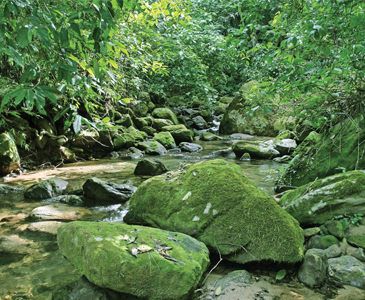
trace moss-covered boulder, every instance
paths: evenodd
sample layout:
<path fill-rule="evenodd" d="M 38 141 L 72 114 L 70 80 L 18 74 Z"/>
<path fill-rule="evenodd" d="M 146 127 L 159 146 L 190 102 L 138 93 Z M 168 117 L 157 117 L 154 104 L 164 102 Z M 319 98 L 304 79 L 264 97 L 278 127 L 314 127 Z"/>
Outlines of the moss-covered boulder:
<path fill-rule="evenodd" d="M 329 259 L 328 262 L 329 267 L 328 272 L 331 279 L 338 283 L 345 284 L 357 287 L 365 290 L 365 264 L 358 260 L 354 257 L 350 256 L 341 256 L 341 257 Z"/>
<path fill-rule="evenodd" d="M 137 144 L 136 145 L 137 148 L 143 151 L 147 154 L 152 155 L 165 155 L 167 152 L 166 148 L 161 144 L 157 141 L 147 141 L 145 142 L 141 142 Z"/>
<path fill-rule="evenodd" d="M 145 117 L 147 114 L 149 109 L 147 103 L 143 101 L 132 101 L 130 104 L 130 106 L 136 116 L 143 117 Z"/>
<path fill-rule="evenodd" d="M 85 130 L 81 130 L 80 132 L 75 139 L 71 141 L 71 143 L 74 147 L 78 147 L 84 149 L 89 149 L 93 147 L 98 139 L 99 139 L 99 133 L 96 129 L 92 128 Z"/>
<path fill-rule="evenodd" d="M 209 262 L 209 252 L 204 244 L 186 235 L 148 227 L 130 226 L 123 224 L 103 222 L 73 222 L 59 227 L 57 239 L 61 253 L 94 284 L 100 287 L 136 296 L 145 299 L 165 300 L 178 299 L 187 299 L 197 285 Z"/>
<path fill-rule="evenodd" d="M 308 249 L 312 249 L 312 248 L 316 249 L 320 249 L 324 250 L 328 248 L 333 245 L 337 245 L 339 242 L 337 238 L 335 236 L 331 235 L 314 235 L 316 236 L 312 236 L 308 242 Z"/>
<path fill-rule="evenodd" d="M 19 168 L 20 166 L 20 159 L 15 141 L 13 139 L 9 134 L 10 133 L 3 133 L 1 134 L 0 135 L 0 173 L 5 174 L 9 173 L 14 170 Z"/>
<path fill-rule="evenodd" d="M 139 161 L 134 171 L 135 176 L 136 175 L 149 176 L 153 176 L 162 174 L 168 171 L 166 167 L 160 160 L 146 158 Z"/>
<path fill-rule="evenodd" d="M 135 117 L 134 119 L 134 123 L 138 129 L 142 130 L 142 128 L 149 125 L 149 122 L 145 119 L 147 118 L 143 118 Z"/>
<path fill-rule="evenodd" d="M 203 117 L 199 115 L 191 119 L 192 123 L 191 122 L 191 127 L 196 128 L 194 129 L 201 130 L 209 128 L 207 123 Z"/>
<path fill-rule="evenodd" d="M 65 192 L 68 185 L 68 182 L 62 179 L 58 178 L 54 178 L 46 180 L 45 180 L 35 184 L 29 187 L 25 192 L 24 196 L 25 198 L 38 200 L 51 198 L 54 197 L 61 195 Z"/>
<path fill-rule="evenodd" d="M 327 177 L 308 184 L 294 190 L 286 192 L 279 202 L 281 206 L 304 226 L 310 226 L 319 224 L 323 224 L 336 216 L 346 214 L 351 215 L 361 213 L 365 214 L 365 174 L 360 171 L 352 171 Z"/>
<path fill-rule="evenodd" d="M 233 143 L 232 148 L 237 158 L 241 158 L 244 153 L 249 153 L 252 158 L 255 158 L 268 159 L 276 157 L 280 155 L 279 151 L 275 149 L 275 145 L 273 140 L 265 141 L 256 141 L 243 140 Z"/>
<path fill-rule="evenodd" d="M 161 131 L 163 127 L 173 125 L 175 124 L 170 120 L 168 119 L 154 119 L 152 125 L 152 127 L 159 131 Z"/>
<path fill-rule="evenodd" d="M 170 132 L 164 131 L 166 132 L 161 132 L 156 135 L 155 135 L 153 139 L 161 144 L 167 149 L 169 149 L 176 148 L 176 144 L 174 139 Z"/>
<path fill-rule="evenodd" d="M 299 226 L 298 222 L 278 206 L 274 199 L 256 187 L 254 183 L 246 177 L 242 169 L 237 165 L 220 159 L 185 166 L 180 169 L 158 176 L 149 179 L 141 184 L 130 200 L 130 210 L 124 220 L 129 223 L 148 224 L 152 226 L 188 234 L 202 241 L 213 251 L 219 251 L 226 259 L 242 263 L 253 261 L 269 260 L 292 263 L 301 261 L 303 257 L 303 245 L 304 239 L 302 230 Z"/>
<path fill-rule="evenodd" d="M 126 144 L 126 138 L 121 135 L 116 135 L 113 139 L 113 145 L 115 150 L 119 150 L 123 148 Z"/>
<path fill-rule="evenodd" d="M 210 141 L 221 140 L 222 138 L 210 132 L 206 131 L 207 132 L 202 132 L 200 136 L 200 139 L 204 141 Z"/>
<path fill-rule="evenodd" d="M 126 115 L 123 115 L 121 119 L 114 122 L 117 124 L 120 125 L 127 127 L 133 126 L 134 124 L 132 119 L 130 115 L 128 114 L 124 114 Z"/>
<path fill-rule="evenodd" d="M 193 132 L 185 127 L 184 125 L 180 124 L 179 125 L 165 126 L 161 128 L 161 130 L 170 132 L 174 139 L 177 144 L 179 144 L 182 142 L 192 142 L 193 140 Z"/>
<path fill-rule="evenodd" d="M 362 115 L 352 121 L 346 119 L 320 134 L 316 133 L 310 133 L 300 146 L 294 152 L 294 159 L 290 162 L 288 166 L 278 179 L 276 191 L 280 192 L 282 190 L 281 186 L 301 186 L 315 180 L 317 178 L 322 178 L 342 172 L 344 170 L 348 171 L 356 169 L 365 169 L 365 159 L 362 158 L 363 146 L 365 139 L 365 120 Z"/>
<path fill-rule="evenodd" d="M 167 119 L 172 121 L 174 125 L 178 125 L 179 123 L 177 117 L 173 111 L 168 108 L 157 108 L 153 110 L 152 115 L 153 117 L 161 119 Z"/>

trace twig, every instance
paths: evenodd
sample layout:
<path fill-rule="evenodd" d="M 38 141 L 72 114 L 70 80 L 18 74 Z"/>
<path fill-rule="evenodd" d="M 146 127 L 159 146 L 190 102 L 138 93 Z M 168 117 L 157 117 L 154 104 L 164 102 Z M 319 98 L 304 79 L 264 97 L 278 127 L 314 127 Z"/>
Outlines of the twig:
<path fill-rule="evenodd" d="M 203 285 L 204 283 L 208 277 L 212 272 L 219 264 L 223 259 L 220 252 L 218 247 L 217 246 L 216 242 L 215 241 L 216 246 L 219 256 L 220 259 L 219 260 L 209 272 L 206 276 L 202 283 Z"/>
<path fill-rule="evenodd" d="M 299 198 L 303 196 L 307 193 L 308 193 L 313 184 L 317 181 L 318 177 L 316 177 L 316 179 L 309 185 L 304 193 L 297 198 Z"/>

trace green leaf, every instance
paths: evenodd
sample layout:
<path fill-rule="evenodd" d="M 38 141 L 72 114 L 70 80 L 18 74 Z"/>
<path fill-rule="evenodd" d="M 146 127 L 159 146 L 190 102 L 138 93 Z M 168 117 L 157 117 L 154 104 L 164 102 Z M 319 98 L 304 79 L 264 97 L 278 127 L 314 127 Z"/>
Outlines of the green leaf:
<path fill-rule="evenodd" d="M 19 47 L 24 48 L 27 46 L 28 46 L 29 42 L 28 34 L 29 30 L 27 27 L 24 27 L 20 29 L 17 34 L 17 42 L 19 46 Z"/>
<path fill-rule="evenodd" d="M 57 90 L 47 86 L 39 86 L 38 88 L 41 94 L 45 97 L 49 98 L 50 100 L 53 104 L 57 104 L 57 99 L 55 95 L 56 92 L 57 94 Z"/>
<path fill-rule="evenodd" d="M 283 269 L 279 271 L 278 272 L 276 275 L 276 280 L 281 280 L 285 277 L 287 272 L 285 271 L 287 270 Z"/>
<path fill-rule="evenodd" d="M 80 29 L 78 24 L 73 22 L 73 23 L 70 24 L 71 29 L 75 32 L 76 32 L 78 36 L 82 36 L 81 35 Z"/>
<path fill-rule="evenodd" d="M 41 114 L 45 115 L 47 114 L 45 110 L 44 111 L 45 103 L 45 98 L 42 96 L 38 94 L 35 94 L 34 97 L 36 107 Z"/>
<path fill-rule="evenodd" d="M 21 103 L 25 97 L 26 91 L 25 89 L 21 88 L 19 91 L 19 92 L 14 102 L 15 105 L 17 105 Z"/>
<path fill-rule="evenodd" d="M 60 36 L 61 44 L 63 47 L 69 47 L 69 43 L 68 30 L 64 28 L 62 28 L 60 32 Z"/>
<path fill-rule="evenodd" d="M 33 105 L 34 101 L 34 94 L 33 90 L 27 90 L 26 93 L 26 99 L 25 104 L 27 108 L 29 108 Z"/>
<path fill-rule="evenodd" d="M 76 134 L 78 134 L 80 132 L 81 128 L 81 122 L 82 118 L 81 116 L 77 114 L 75 117 L 74 121 L 73 122 L 73 128 Z"/>
<path fill-rule="evenodd" d="M 66 107 L 66 108 L 57 113 L 55 117 L 53 119 L 54 122 L 58 121 L 58 120 L 70 110 L 70 107 Z"/>
<path fill-rule="evenodd" d="M 3 41 L 5 33 L 5 26 L 4 24 L 0 24 L 0 42 Z"/>
<path fill-rule="evenodd" d="M 22 57 L 13 47 L 9 46 L 8 48 L 10 49 L 11 53 L 11 59 L 13 59 L 13 61 L 17 64 L 22 67 L 24 67 L 24 61 Z"/>

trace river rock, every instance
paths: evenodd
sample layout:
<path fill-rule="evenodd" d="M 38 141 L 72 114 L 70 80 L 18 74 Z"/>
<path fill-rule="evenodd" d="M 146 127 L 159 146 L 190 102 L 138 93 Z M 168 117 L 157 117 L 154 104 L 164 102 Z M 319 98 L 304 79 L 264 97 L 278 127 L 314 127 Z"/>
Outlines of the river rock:
<path fill-rule="evenodd" d="M 51 178 L 53 179 L 48 179 L 35 184 L 29 187 L 25 192 L 24 197 L 29 199 L 33 199 L 37 200 L 46 199 L 58 196 L 62 194 L 66 191 L 68 184 L 68 182 L 62 179 L 58 178 Z"/>
<path fill-rule="evenodd" d="M 203 151 L 203 149 L 200 145 L 193 143 L 191 143 L 183 142 L 179 144 L 179 147 L 182 151 L 187 152 L 194 153 Z"/>
<path fill-rule="evenodd" d="M 358 248 L 350 255 L 352 256 L 359 260 L 359 261 L 364 262 L 365 262 L 365 256 L 364 249 L 360 248 Z"/>
<path fill-rule="evenodd" d="M 328 258 L 333 258 L 341 256 L 342 252 L 340 247 L 336 244 L 333 245 L 324 250 L 326 253 Z"/>
<path fill-rule="evenodd" d="M 303 232 L 305 237 L 310 237 L 316 235 L 320 233 L 321 229 L 320 227 L 315 227 L 311 228 L 307 228 L 303 230 Z"/>
<path fill-rule="evenodd" d="M 83 218 L 92 215 L 91 211 L 85 208 L 77 207 L 73 207 L 63 204 L 52 204 L 35 208 L 27 217 L 30 220 L 38 221 L 45 220 L 43 221 L 52 220 L 64 220 L 66 221 L 82 219 Z"/>
<path fill-rule="evenodd" d="M 326 279 L 327 275 L 328 261 L 327 263 L 328 258 L 326 252 L 320 249 L 310 249 L 305 253 L 304 260 L 300 267 L 298 271 L 298 277 L 299 281 L 303 283 L 307 286 L 311 288 L 318 287 L 322 285 Z"/>
<path fill-rule="evenodd" d="M 235 140 L 243 140 L 250 139 L 255 138 L 253 137 L 255 136 L 246 134 L 238 133 L 234 133 L 229 136 L 229 137 Z"/>
<path fill-rule="evenodd" d="M 358 170 L 365 169 L 365 160 L 361 158 L 362 148 L 358 149 L 365 139 L 365 130 L 359 130 L 365 128 L 365 120 L 362 114 L 357 118 L 351 120 L 347 118 L 339 123 L 320 134 L 313 132 L 309 134 L 296 150 L 294 153 L 295 158 L 291 161 L 285 171 L 286 172 L 282 172 L 277 182 L 276 191 L 279 192 L 282 190 L 282 186 L 301 186 L 313 181 L 317 178 L 321 179 L 335 174 L 340 173 L 344 170 L 349 171 L 356 169 Z"/>
<path fill-rule="evenodd" d="M 240 166 L 221 159 L 217 159 L 191 165 L 187 165 L 179 169 L 147 180 L 140 185 L 130 202 L 130 210 L 124 219 L 129 224 L 148 224 L 152 226 L 188 234 L 203 242 L 214 251 L 219 251 L 226 259 L 241 263 L 253 261 L 270 260 L 291 263 L 301 261 L 303 257 L 303 232 L 297 221 L 278 206 L 274 199 L 262 191 L 249 179 L 245 175 Z"/>
<path fill-rule="evenodd" d="M 153 124 L 152 122 L 152 127 L 159 131 L 161 131 L 163 127 L 173 125 L 175 124 L 170 120 L 168 119 L 154 119 Z"/>
<path fill-rule="evenodd" d="M 157 108 L 153 110 L 152 115 L 154 117 L 160 119 L 166 119 L 172 121 L 172 122 L 174 125 L 178 125 L 179 123 L 175 113 L 168 108 Z"/>
<path fill-rule="evenodd" d="M 149 110 L 147 103 L 146 103 L 143 101 L 131 101 L 130 106 L 133 111 L 137 116 L 144 117 L 146 116 Z"/>
<path fill-rule="evenodd" d="M 84 183 L 83 187 L 84 195 L 87 200 L 96 201 L 102 205 L 106 205 L 117 204 L 123 203 L 130 199 L 131 195 L 135 192 L 137 188 L 133 186 L 126 184 L 117 184 L 109 182 L 93 177 L 89 179 Z"/>
<path fill-rule="evenodd" d="M 32 253 L 37 246 L 35 243 L 29 240 L 21 238 L 16 235 L 9 235 L 11 236 L 4 235 L 0 235 L 0 265 L 8 264 L 13 262 L 21 260 L 25 255 Z"/>
<path fill-rule="evenodd" d="M 350 235 L 345 238 L 347 238 L 347 242 L 351 245 L 358 247 L 365 248 L 365 235 L 359 236 L 361 235 Z"/>
<path fill-rule="evenodd" d="M 341 240 L 344 236 L 344 230 L 343 226 L 341 222 L 336 220 L 332 220 L 328 221 L 324 224 L 329 234 L 330 234 L 336 237 Z"/>
<path fill-rule="evenodd" d="M 313 183 L 308 184 L 294 190 L 286 192 L 280 200 L 279 203 L 285 210 L 298 220 L 301 225 L 306 226 L 311 226 L 324 223 L 345 212 L 349 215 L 360 213 L 365 214 L 365 173 L 358 171 L 352 171 L 344 173 L 338 174 L 322 179 L 318 180 Z"/>
<path fill-rule="evenodd" d="M 329 268 L 328 273 L 331 279 L 342 284 L 346 284 L 364 289 L 365 289 L 365 264 L 360 261 L 352 256 L 341 256 L 341 257 L 329 259 L 328 262 Z"/>
<path fill-rule="evenodd" d="M 96 222 L 73 222 L 61 226 L 58 230 L 58 242 L 61 253 L 78 269 L 85 275 L 88 280 L 100 287 L 107 288 L 120 292 L 130 294 L 145 299 L 187 299 L 189 295 L 197 285 L 209 262 L 209 252 L 204 244 L 184 234 L 146 227 L 132 226 L 120 223 Z"/>
<path fill-rule="evenodd" d="M 162 174 L 168 171 L 164 164 L 159 160 L 155 159 L 150 159 L 146 158 L 139 161 L 134 171 L 134 174 L 138 176 L 139 175 L 153 176 Z"/>
<path fill-rule="evenodd" d="M 335 237 L 331 235 L 315 235 L 310 238 L 308 242 L 308 249 L 314 248 L 319 249 L 326 249 L 331 246 L 336 244 L 336 246 L 339 242 L 336 237 Z"/>
<path fill-rule="evenodd" d="M 139 149 L 143 151 L 147 154 L 152 155 L 165 155 L 167 152 L 166 148 L 161 144 L 157 141 L 148 141 L 144 142 L 140 142 L 135 146 Z"/>
<path fill-rule="evenodd" d="M 7 174 L 14 170 L 18 169 L 20 166 L 20 159 L 16 144 L 12 137 L 9 133 L 5 132 L 5 133 L 0 134 L 0 173 L 5 174 Z"/>
<path fill-rule="evenodd" d="M 152 136 L 156 133 L 156 129 L 152 127 L 148 126 L 145 126 L 140 129 L 140 130 L 145 132 L 149 135 L 147 136 Z"/>
<path fill-rule="evenodd" d="M 115 150 L 119 150 L 123 148 L 124 147 L 126 143 L 126 139 L 121 135 L 116 135 L 113 139 L 113 146 Z"/>
<path fill-rule="evenodd" d="M 249 153 L 252 158 L 255 158 L 268 159 L 276 157 L 280 155 L 279 151 L 275 149 L 275 145 L 273 140 L 265 141 L 255 141 L 241 140 L 243 141 L 238 141 L 234 143 L 233 142 L 232 148 L 237 158 L 241 158 L 244 153 Z"/>
<path fill-rule="evenodd" d="M 221 140 L 222 138 L 210 132 L 202 132 L 200 138 L 201 140 L 206 141 L 210 141 Z"/>
<path fill-rule="evenodd" d="M 72 290 L 72 292 L 63 300 L 109 300 L 108 294 L 107 290 L 101 288 L 95 285 L 90 282 L 83 276 L 76 284 L 76 285 Z"/>
<path fill-rule="evenodd" d="M 192 121 L 191 127 L 192 127 L 199 130 L 207 129 L 208 128 L 208 124 L 207 123 L 203 117 L 199 115 L 200 116 L 193 117 L 191 121 Z"/>
<path fill-rule="evenodd" d="M 275 146 L 274 146 L 276 150 L 280 152 L 280 155 L 286 155 L 291 153 L 296 149 L 297 145 L 296 141 L 293 139 L 275 139 L 274 142 Z"/>
<path fill-rule="evenodd" d="M 180 124 L 179 125 L 167 126 L 162 127 L 163 132 L 164 131 L 168 131 L 171 133 L 174 138 L 175 142 L 178 144 L 182 142 L 192 142 L 193 140 L 193 132 L 185 127 L 184 125 Z"/>
<path fill-rule="evenodd" d="M 71 143 L 74 147 L 76 147 L 84 149 L 89 149 L 93 147 L 98 139 L 99 139 L 99 134 L 97 130 L 93 128 L 89 128 L 91 129 L 81 130 L 77 136 Z"/>
<path fill-rule="evenodd" d="M 144 153 L 144 152 L 134 147 L 130 147 L 127 152 L 126 157 L 133 159 L 138 159 L 142 157 L 143 157 Z"/>
<path fill-rule="evenodd" d="M 155 135 L 153 139 L 161 144 L 167 149 L 171 149 L 176 148 L 176 144 L 174 139 L 170 132 L 164 131 L 166 132 L 161 132 Z"/>
<path fill-rule="evenodd" d="M 21 186 L 23 185 L 16 186 L 0 185 L 0 195 L 11 194 L 19 194 L 24 193 L 27 188 L 26 186 Z"/>
<path fill-rule="evenodd" d="M 55 236 L 57 235 L 57 229 L 63 224 L 65 224 L 63 222 L 55 221 L 42 221 L 40 222 L 36 222 L 30 223 L 28 227 L 27 226 L 27 231 L 37 233 L 37 235 L 44 234 Z"/>

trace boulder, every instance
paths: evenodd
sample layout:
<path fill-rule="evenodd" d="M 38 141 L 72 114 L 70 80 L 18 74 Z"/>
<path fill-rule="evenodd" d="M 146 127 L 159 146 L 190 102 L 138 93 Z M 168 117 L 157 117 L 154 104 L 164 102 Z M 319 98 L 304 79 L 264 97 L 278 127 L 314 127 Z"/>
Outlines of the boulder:
<path fill-rule="evenodd" d="M 192 127 L 199 130 L 207 129 L 208 128 L 208 124 L 207 123 L 203 117 L 199 115 L 199 116 L 194 117 L 191 121 L 192 121 L 191 127 Z"/>
<path fill-rule="evenodd" d="M 360 248 L 358 248 L 350 255 L 352 256 L 359 260 L 359 261 L 364 262 L 365 262 L 365 256 L 364 249 Z"/>
<path fill-rule="evenodd" d="M 362 116 L 351 121 L 347 119 L 333 126 L 326 131 L 320 134 L 314 132 L 310 133 L 297 149 L 295 150 L 293 159 L 285 170 L 280 176 L 277 182 L 276 192 L 280 192 L 284 189 L 280 186 L 301 186 L 313 181 L 317 178 L 321 179 L 335 174 L 340 173 L 344 170 L 348 171 L 365 169 L 365 160 L 360 158 L 363 150 L 359 148 L 365 140 L 365 130 L 361 130 L 365 127 L 365 118 Z"/>
<path fill-rule="evenodd" d="M 194 153 L 203 151 L 203 149 L 200 145 L 193 143 L 181 142 L 179 145 L 179 147 L 182 151 L 187 152 Z"/>
<path fill-rule="evenodd" d="M 325 281 L 327 277 L 328 260 L 327 255 L 325 251 L 320 249 L 310 249 L 305 253 L 304 260 L 300 267 L 298 271 L 298 277 L 299 281 L 303 283 L 310 288 L 317 287 L 321 286 Z"/>
<path fill-rule="evenodd" d="M 128 114 L 124 114 L 126 115 L 123 115 L 121 119 L 114 122 L 117 123 L 115 124 L 121 125 L 128 128 L 129 127 L 134 125 L 133 121 L 130 115 Z"/>
<path fill-rule="evenodd" d="M 117 184 L 109 182 L 104 181 L 100 179 L 94 177 L 89 179 L 84 183 L 83 187 L 84 195 L 87 200 L 95 201 L 103 205 L 119 204 L 125 202 L 130 199 L 130 198 L 137 188 L 133 186 L 126 184 Z"/>
<path fill-rule="evenodd" d="M 123 148 L 124 147 L 126 143 L 126 139 L 121 135 L 116 135 L 113 139 L 113 145 L 115 150 L 119 150 Z"/>
<path fill-rule="evenodd" d="M 29 199 L 33 199 L 37 200 L 46 199 L 54 197 L 61 195 L 65 192 L 68 185 L 68 182 L 62 179 L 58 178 L 53 178 L 35 184 L 31 186 L 25 191 L 24 196 L 25 198 Z"/>
<path fill-rule="evenodd" d="M 138 129 L 142 130 L 142 128 L 149 125 L 148 121 L 144 118 L 140 118 L 136 117 L 135 119 L 134 117 L 134 123 Z"/>
<path fill-rule="evenodd" d="M 193 140 L 193 132 L 185 127 L 184 125 L 177 125 L 173 126 L 168 126 L 162 127 L 162 130 L 165 131 L 169 131 L 173 137 L 177 145 L 178 144 L 182 142 L 192 142 Z"/>
<path fill-rule="evenodd" d="M 340 247 L 336 244 L 333 245 L 324 250 L 328 258 L 333 258 L 341 256 L 342 252 Z"/>
<path fill-rule="evenodd" d="M 202 132 L 200 138 L 201 140 L 206 141 L 210 141 L 221 140 L 222 138 L 210 132 Z"/>
<path fill-rule="evenodd" d="M 308 242 L 308 248 L 310 249 L 314 248 L 319 249 L 326 249 L 331 246 L 333 245 L 337 245 L 339 242 L 336 237 L 335 237 L 331 235 L 314 235 L 316 236 L 312 236 Z"/>
<path fill-rule="evenodd" d="M 291 139 L 280 139 L 276 140 L 275 138 L 274 142 L 275 144 L 274 146 L 276 150 L 280 152 L 281 155 L 286 155 L 291 153 L 296 149 L 297 145 L 295 140 Z"/>
<path fill-rule="evenodd" d="M 293 190 L 286 192 L 279 202 L 281 206 L 304 226 L 310 226 L 324 223 L 345 212 L 349 215 L 360 213 L 365 214 L 365 174 L 360 171 L 352 171 L 327 177 Z"/>
<path fill-rule="evenodd" d="M 157 141 L 147 141 L 145 142 L 140 142 L 137 144 L 136 145 L 137 148 L 143 151 L 147 154 L 152 155 L 165 155 L 167 152 L 166 148 L 161 144 Z"/>
<path fill-rule="evenodd" d="M 153 124 L 152 122 L 152 127 L 159 131 L 161 131 L 163 127 L 173 125 L 175 124 L 170 120 L 168 119 L 154 119 Z"/>
<path fill-rule="evenodd" d="M 219 251 L 226 259 L 240 263 L 254 261 L 269 260 L 292 263 L 301 261 L 303 257 L 303 232 L 297 221 L 278 206 L 274 199 L 262 191 L 249 179 L 245 175 L 240 166 L 221 159 L 217 159 L 186 166 L 174 171 L 148 179 L 140 185 L 130 202 L 130 210 L 124 219 L 129 224 L 147 224 L 152 226 L 188 234 L 202 241 L 213 251 Z"/>
<path fill-rule="evenodd" d="M 130 103 L 130 107 L 133 111 L 135 115 L 141 117 L 145 117 L 147 114 L 149 109 L 147 103 L 143 101 L 131 101 Z"/>
<path fill-rule="evenodd" d="M 232 148 L 237 158 L 241 158 L 244 153 L 249 153 L 252 158 L 255 158 L 268 159 L 276 157 L 280 155 L 279 151 L 275 149 L 275 145 L 273 140 L 265 141 L 255 141 L 241 140 L 243 141 L 238 141 L 234 143 L 233 142 Z"/>
<path fill-rule="evenodd" d="M 328 262 L 329 267 L 328 272 L 330 278 L 336 282 L 353 286 L 363 289 L 365 289 L 365 264 L 360 261 L 354 257 L 350 256 L 341 256 L 341 257 L 329 259 Z"/>
<path fill-rule="evenodd" d="M 177 117 L 173 111 L 168 108 L 155 108 L 152 113 L 152 116 L 159 119 L 166 119 L 172 121 L 172 122 L 174 125 L 178 125 L 179 123 Z"/>
<path fill-rule="evenodd" d="M 131 226 L 121 223 L 97 222 L 73 222 L 61 226 L 58 230 L 58 243 L 61 253 L 78 269 L 82 272 L 89 281 L 100 287 L 136 296 L 145 299 L 187 299 L 197 285 L 209 262 L 209 252 L 204 244 L 186 235 L 153 228 L 137 226 Z"/>
<path fill-rule="evenodd" d="M 20 166 L 20 159 L 16 144 L 12 136 L 11 137 L 9 133 L 4 133 L 0 134 L 0 173 L 5 174 L 7 174 L 14 170 L 18 169 Z"/>
<path fill-rule="evenodd" d="M 99 139 L 99 134 L 97 130 L 93 128 L 85 130 L 81 130 L 77 136 L 71 143 L 74 147 L 76 147 L 84 149 L 89 149 L 93 147 L 98 139 Z"/>
<path fill-rule="evenodd" d="M 161 132 L 157 134 L 156 134 L 153 139 L 161 144 L 167 149 L 169 149 L 176 148 L 176 144 L 174 139 L 170 132 Z"/>
<path fill-rule="evenodd" d="M 144 153 L 144 152 L 134 147 L 130 147 L 127 152 L 126 157 L 133 159 L 138 159 L 142 157 L 143 157 Z"/>
<path fill-rule="evenodd" d="M 351 245 L 358 247 L 365 248 L 365 235 L 351 235 L 346 237 L 347 238 L 347 242 Z"/>
<path fill-rule="evenodd" d="M 139 161 L 134 171 L 135 176 L 136 175 L 140 175 L 153 176 L 162 174 L 168 171 L 164 164 L 159 160 L 155 159 L 150 159 L 146 158 Z"/>
<path fill-rule="evenodd" d="M 62 220 L 66 221 L 75 220 L 81 219 L 85 217 L 89 217 L 92 213 L 91 211 L 85 208 L 78 207 L 74 207 L 63 204 L 52 204 L 35 208 L 28 216 L 27 218 L 32 221 L 39 221 Z"/>
<path fill-rule="evenodd" d="M 66 147 L 62 146 L 60 146 L 59 149 L 60 156 L 63 161 L 70 163 L 77 162 L 76 155 L 72 150 Z"/>
<path fill-rule="evenodd" d="M 141 132 L 142 131 L 146 132 L 149 136 L 153 136 L 156 132 L 156 129 L 152 128 L 154 127 L 147 126 L 145 126 L 141 128 Z"/>

